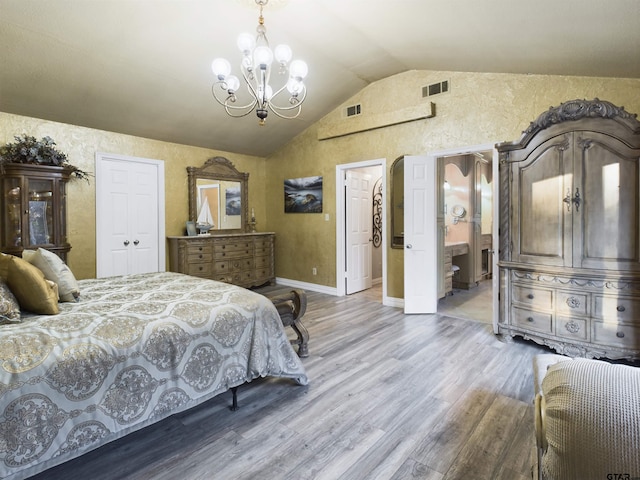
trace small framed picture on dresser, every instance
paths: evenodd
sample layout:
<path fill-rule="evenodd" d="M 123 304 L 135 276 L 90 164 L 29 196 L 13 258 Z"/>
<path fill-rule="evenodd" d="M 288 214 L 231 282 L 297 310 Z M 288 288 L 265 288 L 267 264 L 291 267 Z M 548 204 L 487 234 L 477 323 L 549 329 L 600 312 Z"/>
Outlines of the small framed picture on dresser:
<path fill-rule="evenodd" d="M 188 236 L 195 236 L 197 235 L 196 226 L 194 221 L 187 221 L 186 224 L 186 231 Z"/>

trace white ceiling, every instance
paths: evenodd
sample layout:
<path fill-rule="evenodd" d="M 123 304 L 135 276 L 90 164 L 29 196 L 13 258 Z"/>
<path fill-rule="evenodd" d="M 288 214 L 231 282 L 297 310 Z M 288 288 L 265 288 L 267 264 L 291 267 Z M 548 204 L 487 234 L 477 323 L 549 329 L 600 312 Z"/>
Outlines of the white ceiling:
<path fill-rule="evenodd" d="M 296 56 L 309 64 L 308 96 L 298 120 L 281 120 L 270 114 L 265 127 L 259 127 L 255 115 L 230 120 L 211 96 L 212 73 L 209 67 L 213 58 L 222 55 L 233 63 L 240 61 L 235 38 L 243 31 L 254 32 L 259 10 L 253 0 L 0 0 L 0 111 L 13 113 L 167 141 L 265 157 L 370 83 L 407 70 L 497 72 L 640 78 L 640 0 L 271 0 L 263 12 L 271 44 L 288 43 Z"/>

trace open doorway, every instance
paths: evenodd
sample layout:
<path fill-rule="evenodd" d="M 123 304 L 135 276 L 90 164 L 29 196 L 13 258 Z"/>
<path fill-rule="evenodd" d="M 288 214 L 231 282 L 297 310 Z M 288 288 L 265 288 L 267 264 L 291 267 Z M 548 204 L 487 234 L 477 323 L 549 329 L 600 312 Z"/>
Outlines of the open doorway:
<path fill-rule="evenodd" d="M 439 290 L 438 313 L 454 317 L 470 319 L 489 324 L 494 322 L 494 310 L 497 306 L 495 276 L 494 239 L 497 243 L 497 219 L 496 196 L 497 164 L 492 146 L 480 146 L 436 155 L 438 177 L 442 182 L 442 194 L 438 196 L 440 203 L 438 210 L 443 216 L 441 241 L 438 246 L 438 258 L 442 271 L 443 281 Z"/>
<path fill-rule="evenodd" d="M 386 296 L 386 262 L 385 203 L 383 199 L 386 182 L 386 159 L 379 159 L 336 166 L 336 228 L 337 232 L 336 247 L 337 295 L 356 294 L 383 303 Z"/>

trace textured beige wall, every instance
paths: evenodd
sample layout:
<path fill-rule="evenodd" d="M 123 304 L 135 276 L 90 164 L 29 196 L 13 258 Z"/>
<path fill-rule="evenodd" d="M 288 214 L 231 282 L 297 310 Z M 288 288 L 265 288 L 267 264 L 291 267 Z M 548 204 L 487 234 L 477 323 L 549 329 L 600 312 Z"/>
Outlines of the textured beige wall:
<path fill-rule="evenodd" d="M 335 169 L 336 165 L 386 157 L 388 170 L 395 158 L 404 154 L 418 154 L 473 145 L 515 140 L 531 121 L 550 107 L 574 98 L 600 98 L 626 107 L 629 112 L 640 113 L 640 79 L 624 79 L 418 71 L 409 71 L 372 84 L 347 101 L 342 106 L 362 103 L 363 115 L 378 115 L 413 106 L 426 100 L 421 97 L 421 87 L 445 79 L 451 82 L 451 92 L 431 98 L 436 104 L 436 117 L 321 141 L 317 139 L 318 129 L 344 122 L 341 108 L 336 109 L 266 160 L 260 158 L 163 142 L 32 118 L 0 113 L 0 143 L 12 141 L 14 135 L 25 133 L 38 137 L 51 136 L 73 165 L 94 172 L 95 152 L 101 152 L 165 160 L 166 235 L 182 234 L 188 212 L 186 166 L 201 166 L 208 157 L 219 155 L 228 157 L 239 170 L 250 172 L 249 206 L 255 208 L 258 231 L 276 231 L 276 276 L 333 287 L 336 280 Z M 69 264 L 79 278 L 95 277 L 95 182 L 73 181 L 68 188 L 68 223 L 70 244 Z M 323 214 L 284 214 L 283 179 L 314 176 L 324 176 L 324 197 Z M 403 250 L 389 249 L 387 253 L 388 294 L 393 297 L 403 297 Z M 310 269 L 318 267 L 318 274 L 313 276 Z M 324 221 L 325 213 L 329 213 L 330 221 Z"/>
<path fill-rule="evenodd" d="M 280 277 L 336 287 L 335 165 L 381 158 L 386 158 L 388 169 L 396 157 L 405 154 L 419 154 L 468 146 L 516 140 L 528 125 L 542 112 L 565 101 L 580 98 L 608 100 L 632 113 L 640 113 L 640 79 L 624 79 L 421 71 L 409 71 L 371 84 L 267 159 L 267 229 L 277 232 L 276 273 Z M 427 101 L 421 97 L 421 87 L 443 80 L 450 80 L 450 92 L 428 99 L 436 103 L 436 117 L 321 141 L 317 139 L 318 131 L 349 120 L 342 117 L 345 106 L 362 103 L 362 115 L 375 115 L 405 108 Z M 324 212 L 330 213 L 330 222 L 324 221 L 324 214 L 284 214 L 282 181 L 286 178 L 305 177 L 318 174 L 324 177 Z M 391 297 L 403 298 L 403 250 L 389 249 L 387 253 L 388 293 Z M 314 265 L 319 269 L 317 277 L 310 274 Z M 387 190 L 387 213 L 391 193 Z M 321 95 L 320 91 L 309 95 Z"/>
<path fill-rule="evenodd" d="M 67 155 L 70 163 L 89 172 L 95 172 L 95 156 L 99 152 L 154 159 L 164 161 L 166 203 L 165 207 L 166 235 L 184 235 L 185 222 L 188 218 L 187 166 L 201 166 L 208 158 L 218 155 L 228 157 L 240 171 L 249 172 L 249 207 L 254 207 L 257 219 L 265 219 L 266 213 L 264 204 L 265 192 L 265 161 L 261 158 L 164 142 L 10 114 L 0 112 L 0 143 L 12 142 L 14 136 L 25 133 L 40 138 L 49 135 L 56 143 L 58 148 Z M 87 182 L 75 180 L 70 182 L 67 189 L 68 205 L 68 237 L 72 248 L 68 257 L 69 266 L 78 278 L 91 278 L 96 276 L 95 193 L 95 180 Z"/>

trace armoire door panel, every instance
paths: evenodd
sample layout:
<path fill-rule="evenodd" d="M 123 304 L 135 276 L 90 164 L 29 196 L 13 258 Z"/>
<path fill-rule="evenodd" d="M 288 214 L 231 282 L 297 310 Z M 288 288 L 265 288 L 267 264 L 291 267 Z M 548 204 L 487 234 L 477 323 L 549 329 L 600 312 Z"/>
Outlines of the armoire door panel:
<path fill-rule="evenodd" d="M 608 136 L 589 132 L 576 139 L 576 151 L 581 153 L 576 156 L 582 184 L 581 204 L 574 213 L 574 230 L 581 233 L 582 241 L 575 243 L 573 267 L 640 271 L 640 206 L 638 192 L 640 173 L 637 159 L 638 154 L 621 142 Z"/>
<path fill-rule="evenodd" d="M 563 201 L 572 186 L 572 175 L 566 172 L 571 170 L 571 157 L 568 151 L 569 139 L 562 137 L 552 139 L 544 143 L 532 151 L 525 162 L 514 164 L 514 177 L 517 183 L 515 190 L 517 197 L 514 203 L 518 208 L 514 213 L 518 220 L 518 227 L 514 242 L 514 261 L 534 262 L 542 264 L 561 266 L 571 262 L 571 215 Z"/>

